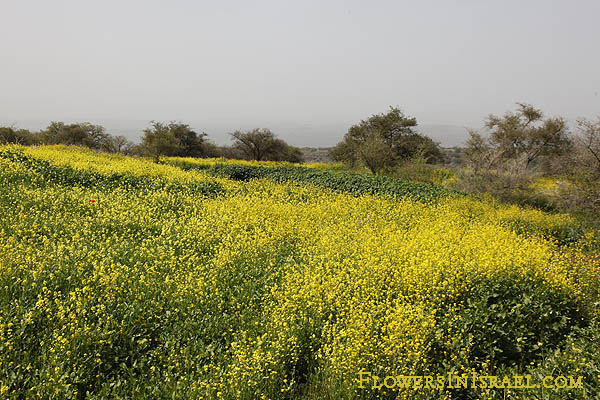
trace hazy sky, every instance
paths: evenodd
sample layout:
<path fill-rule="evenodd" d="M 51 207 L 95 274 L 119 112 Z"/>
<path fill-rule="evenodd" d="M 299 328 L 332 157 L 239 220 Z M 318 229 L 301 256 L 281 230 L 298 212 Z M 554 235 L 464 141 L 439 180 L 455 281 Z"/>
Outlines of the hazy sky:
<path fill-rule="evenodd" d="M 552 0 L 325 1 L 218 1 L 56 0 L 50 1 L 0 0 L 0 124 L 33 125 L 51 120 L 86 121 L 143 128 L 148 120 L 180 120 L 216 136 L 238 128 L 277 127 L 276 133 L 296 144 L 327 143 L 337 143 L 349 125 L 396 104 L 423 124 L 440 124 L 479 127 L 488 113 L 500 114 L 514 107 L 516 101 L 532 103 L 550 115 L 561 115 L 570 119 L 600 116 L 600 0 Z"/>

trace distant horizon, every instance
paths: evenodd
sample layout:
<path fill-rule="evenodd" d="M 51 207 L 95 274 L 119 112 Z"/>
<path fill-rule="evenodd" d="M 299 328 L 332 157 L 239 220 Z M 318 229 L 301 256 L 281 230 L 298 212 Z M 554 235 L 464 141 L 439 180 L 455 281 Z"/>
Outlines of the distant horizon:
<path fill-rule="evenodd" d="M 337 125 L 333 124 L 328 125 L 292 124 L 282 122 L 263 125 L 230 125 L 232 128 L 226 128 L 224 123 L 206 123 L 202 121 L 166 120 L 161 122 L 175 121 L 187 124 L 196 131 L 207 133 L 208 139 L 219 145 L 227 145 L 231 143 L 229 134 L 237 129 L 245 130 L 256 128 L 269 128 L 276 136 L 297 147 L 308 147 L 321 148 L 332 147 L 342 140 L 344 135 L 350 126 Z M 69 120 L 53 119 L 47 121 L 40 119 L 21 120 L 16 122 L 0 121 L 0 126 L 12 126 L 33 131 L 38 131 L 47 127 L 51 122 L 78 123 L 87 122 L 103 126 L 109 134 L 117 136 L 122 135 L 135 143 L 139 143 L 144 129 L 150 125 L 151 120 L 147 121 L 135 119 L 84 119 Z M 418 123 L 416 131 L 431 137 L 443 147 L 461 147 L 468 136 L 466 127 L 437 123 Z"/>
<path fill-rule="evenodd" d="M 105 118 L 53 119 L 48 120 L 32 118 L 13 121 L 5 120 L 0 120 L 0 126 L 12 126 L 33 131 L 38 131 L 47 127 L 51 122 L 78 123 L 86 122 L 103 126 L 109 134 L 117 136 L 121 135 L 135 143 L 140 143 L 144 129 L 150 126 L 151 121 L 169 122 L 174 121 L 186 124 L 198 133 L 203 132 L 207 134 L 207 139 L 218 145 L 226 145 L 231 144 L 230 133 L 238 129 L 243 130 L 249 130 L 255 128 L 269 128 L 276 136 L 297 147 L 329 148 L 339 143 L 350 126 L 360 122 L 359 119 L 346 126 L 341 123 L 335 124 L 308 124 L 277 122 L 262 124 L 241 123 L 237 124 L 224 121 L 211 122 L 195 120 L 170 119 L 166 120 L 120 119 Z M 464 147 L 465 142 L 468 138 L 468 129 L 482 131 L 484 127 L 483 119 L 478 126 L 463 126 L 432 122 L 419 123 L 418 119 L 416 130 L 421 134 L 427 135 L 440 144 L 441 147 Z M 567 122 L 571 129 L 575 129 L 576 118 L 566 118 Z M 495 114 L 502 116 L 505 112 Z M 367 119 L 367 115 L 361 119 Z"/>

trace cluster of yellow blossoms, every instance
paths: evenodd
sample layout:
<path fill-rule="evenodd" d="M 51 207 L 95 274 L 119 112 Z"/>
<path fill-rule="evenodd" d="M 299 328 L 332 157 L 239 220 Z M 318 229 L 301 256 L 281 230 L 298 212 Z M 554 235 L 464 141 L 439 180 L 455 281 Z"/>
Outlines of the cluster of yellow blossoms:
<path fill-rule="evenodd" d="M 110 190 L 62 185 L 41 186 L 29 181 L 27 166 L 0 157 L 0 386 L 9 398 L 77 398 L 87 391 L 89 399 L 123 396 L 154 398 L 285 398 L 301 392 L 309 398 L 342 398 L 390 395 L 358 389 L 357 373 L 364 369 L 383 375 L 428 373 L 441 363 L 440 356 L 466 371 L 486 364 L 471 359 L 471 346 L 455 323 L 440 324 L 440 312 L 449 321 L 474 280 L 504 274 L 535 276 L 557 291 L 567 291 L 586 301 L 588 281 L 573 270 L 573 258 L 586 259 L 574 249 L 567 254 L 545 233 L 573 222 L 570 217 L 477 201 L 468 197 L 443 199 L 431 204 L 373 196 L 356 197 L 307 186 L 262 181 L 236 182 L 145 160 L 66 147 L 10 148 L 55 165 L 107 174 L 120 173 L 185 184 L 211 180 L 223 184 L 224 194 L 205 197 L 159 190 L 152 191 Z"/>

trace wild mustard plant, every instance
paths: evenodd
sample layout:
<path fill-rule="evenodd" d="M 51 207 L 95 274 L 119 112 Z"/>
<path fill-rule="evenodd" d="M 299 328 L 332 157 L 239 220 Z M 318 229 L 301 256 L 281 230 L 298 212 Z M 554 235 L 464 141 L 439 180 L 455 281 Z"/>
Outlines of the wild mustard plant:
<path fill-rule="evenodd" d="M 185 171 L 172 165 L 156 165 L 147 160 L 95 153 L 75 148 L 53 146 L 32 148 L 3 147 L 0 153 L 17 151 L 34 160 L 44 160 L 71 175 L 49 184 L 38 178 L 44 171 L 10 157 L 0 157 L 0 389 L 2 398 L 298 398 L 438 398 L 460 396 L 456 391 L 426 392 L 359 389 L 356 376 L 363 369 L 382 375 L 493 372 L 502 367 L 524 372 L 541 361 L 545 350 L 560 350 L 563 337 L 594 318 L 587 305 L 598 301 L 591 287 L 598 272 L 589 257 L 574 245 L 566 248 L 552 233 L 572 223 L 570 217 L 482 202 L 473 198 L 448 196 L 433 203 L 371 195 L 355 196 L 304 185 L 257 180 L 239 182 L 210 176 L 198 170 Z M 75 177 L 78 171 L 144 177 L 149 190 L 97 185 Z M 182 190 L 174 192 L 156 182 L 189 185 L 216 180 L 224 189 L 215 195 Z M 502 296 L 508 293 L 516 299 L 507 318 Z M 497 341 L 488 344 L 483 328 Z M 582 367 L 594 368 L 593 359 Z M 521 356 L 511 353 L 513 344 Z"/>

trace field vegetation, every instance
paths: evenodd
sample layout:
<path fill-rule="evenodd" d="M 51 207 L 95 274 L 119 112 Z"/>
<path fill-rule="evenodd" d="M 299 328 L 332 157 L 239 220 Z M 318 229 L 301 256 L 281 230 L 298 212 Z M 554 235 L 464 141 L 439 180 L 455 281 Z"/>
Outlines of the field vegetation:
<path fill-rule="evenodd" d="M 382 398 L 429 399 L 451 398 L 590 399 L 600 392 L 600 368 L 598 235 L 570 215 L 501 203 L 432 184 L 415 183 L 391 177 L 350 174 L 316 164 L 314 168 L 283 163 L 170 157 L 157 164 L 150 158 L 130 157 L 71 146 L 10 146 L 0 147 L 0 397 L 10 399 L 198 398 L 233 399 L 367 399 Z M 581 389 L 414 389 L 360 388 L 357 380 L 360 370 L 379 375 L 423 375 L 476 373 L 488 375 L 583 376 Z"/>

